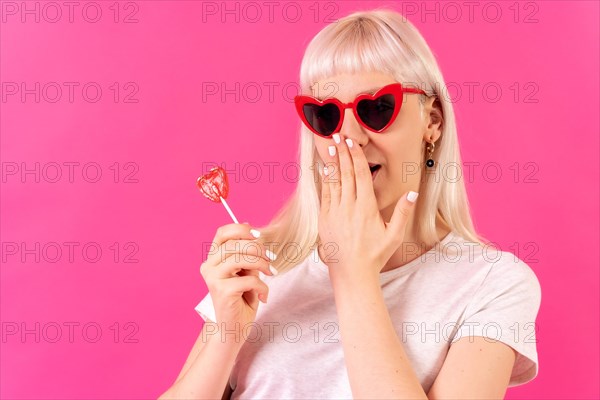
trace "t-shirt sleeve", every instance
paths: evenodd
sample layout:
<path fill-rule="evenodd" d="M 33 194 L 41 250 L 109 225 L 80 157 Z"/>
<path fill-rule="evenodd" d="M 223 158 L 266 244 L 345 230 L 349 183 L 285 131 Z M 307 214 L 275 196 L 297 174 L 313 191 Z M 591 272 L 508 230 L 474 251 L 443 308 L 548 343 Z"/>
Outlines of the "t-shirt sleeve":
<path fill-rule="evenodd" d="M 508 387 L 521 385 L 534 379 L 538 373 L 538 363 L 536 329 L 536 320 L 541 301 L 541 288 L 538 278 L 528 265 L 513 254 L 508 252 L 503 252 L 502 257 L 492 265 L 490 271 L 465 312 L 464 318 L 451 342 L 454 343 L 463 336 L 480 336 L 503 342 L 513 348 L 517 352 Z"/>
<path fill-rule="evenodd" d="M 216 316 L 213 303 L 209 292 L 206 295 L 195 308 L 197 312 L 205 321 L 216 322 Z"/>

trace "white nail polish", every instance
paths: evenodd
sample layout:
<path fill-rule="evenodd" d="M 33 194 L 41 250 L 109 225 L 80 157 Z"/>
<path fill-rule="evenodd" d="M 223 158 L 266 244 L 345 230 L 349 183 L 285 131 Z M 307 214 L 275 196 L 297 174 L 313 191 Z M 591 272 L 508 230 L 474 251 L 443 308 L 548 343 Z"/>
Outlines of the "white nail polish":
<path fill-rule="evenodd" d="M 339 144 L 340 142 L 340 135 L 336 133 L 332 135 L 333 139 L 336 144 Z"/>
<path fill-rule="evenodd" d="M 416 200 L 418 196 L 418 193 L 413 191 L 410 191 L 407 196 L 407 200 L 410 202 L 414 203 Z"/>
<path fill-rule="evenodd" d="M 335 146 L 329 146 L 328 148 L 330 156 L 335 156 L 336 152 L 336 150 Z"/>
<path fill-rule="evenodd" d="M 274 274 L 272 275 L 277 275 L 278 273 L 277 269 L 276 269 L 271 265 L 269 265 L 269 270 Z"/>
<path fill-rule="evenodd" d="M 348 138 L 345 140 L 349 148 L 352 148 L 353 144 L 352 140 L 349 138 Z"/>
<path fill-rule="evenodd" d="M 250 231 L 253 237 L 258 238 L 260 237 L 260 232 L 258 230 L 252 229 Z"/>
<path fill-rule="evenodd" d="M 265 274 L 261 271 L 259 271 L 259 278 L 262 280 L 264 280 L 266 276 L 266 274 Z"/>
<path fill-rule="evenodd" d="M 271 251 L 267 249 L 266 252 L 267 257 L 272 261 L 276 260 L 277 256 Z"/>
<path fill-rule="evenodd" d="M 328 168 L 325 166 L 323 169 L 324 174 L 327 176 L 328 174 Z"/>

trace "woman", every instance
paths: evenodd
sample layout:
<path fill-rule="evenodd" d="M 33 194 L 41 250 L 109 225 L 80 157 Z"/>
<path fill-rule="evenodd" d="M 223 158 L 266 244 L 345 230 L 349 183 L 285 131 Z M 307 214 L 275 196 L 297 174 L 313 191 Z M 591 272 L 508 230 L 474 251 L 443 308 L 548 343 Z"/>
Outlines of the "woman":
<path fill-rule="evenodd" d="M 511 253 L 491 250 L 474 231 L 462 176 L 449 176 L 445 167 L 462 165 L 452 105 L 441 93 L 444 81 L 433 54 L 416 28 L 394 11 L 377 10 L 352 14 L 324 28 L 309 44 L 301 66 L 301 95 L 294 100 L 302 125 L 300 149 L 301 179 L 293 197 L 268 226 L 258 231 L 246 223 L 220 226 L 201 270 L 210 292 L 195 309 L 207 321 L 177 380 L 161 398 L 407 398 L 503 398 L 507 387 L 531 381 L 538 372 L 534 325 L 541 299 L 541 287 L 531 268 Z"/>

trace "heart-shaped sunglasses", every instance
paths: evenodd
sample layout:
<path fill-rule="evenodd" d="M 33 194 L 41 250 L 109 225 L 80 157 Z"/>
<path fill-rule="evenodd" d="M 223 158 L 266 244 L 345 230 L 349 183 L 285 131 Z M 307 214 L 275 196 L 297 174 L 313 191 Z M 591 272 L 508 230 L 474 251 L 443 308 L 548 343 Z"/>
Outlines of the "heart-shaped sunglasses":
<path fill-rule="evenodd" d="M 403 87 L 401 83 L 395 83 L 383 87 L 373 94 L 359 94 L 352 103 L 344 103 L 336 98 L 327 98 L 322 101 L 311 96 L 299 95 L 294 98 L 296 109 L 303 123 L 314 133 L 322 137 L 330 138 L 333 133 L 339 132 L 343 123 L 345 108 L 351 108 L 358 122 L 364 127 L 374 132 L 381 133 L 392 124 L 401 109 L 404 93 L 415 93 L 426 94 L 423 90 Z"/>

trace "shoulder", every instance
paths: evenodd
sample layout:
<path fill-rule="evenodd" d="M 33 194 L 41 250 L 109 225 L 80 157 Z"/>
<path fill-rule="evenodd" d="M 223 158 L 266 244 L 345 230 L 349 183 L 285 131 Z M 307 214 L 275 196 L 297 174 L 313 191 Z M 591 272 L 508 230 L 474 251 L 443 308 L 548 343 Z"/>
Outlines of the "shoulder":
<path fill-rule="evenodd" d="M 473 242 L 467 240 L 457 234 L 453 233 L 452 240 L 447 243 L 450 250 L 457 250 L 461 253 L 460 261 L 476 264 L 480 266 L 489 268 L 491 275 L 496 276 L 501 275 L 506 279 L 513 279 L 529 281 L 539 284 L 536 274 L 533 270 L 527 263 L 511 251 L 503 250 L 492 244 L 487 244 L 483 245 Z"/>
<path fill-rule="evenodd" d="M 515 254 L 509 251 L 503 250 L 491 244 L 482 245 L 478 243 L 468 241 L 454 233 L 452 239 L 448 244 L 452 244 L 450 250 L 458 251 L 460 255 L 457 259 L 463 272 L 463 278 L 466 273 L 481 283 L 479 294 L 483 296 L 486 292 L 490 296 L 501 297 L 510 295 L 531 300 L 539 305 L 541 297 L 541 287 L 540 282 L 533 268 Z"/>
<path fill-rule="evenodd" d="M 485 276 L 475 296 L 475 301 L 480 308 L 501 311 L 525 315 L 529 318 L 538 312 L 541 302 L 541 287 L 539 279 L 533 269 L 525 262 L 514 254 L 508 251 L 499 251 L 494 261 L 486 260 Z"/>
<path fill-rule="evenodd" d="M 512 288 L 515 291 L 525 291 L 529 297 L 541 297 L 541 286 L 538 278 L 535 272 L 528 264 L 511 252 L 505 251 L 500 251 L 500 255 L 497 261 L 492 264 L 490 279 L 498 286 L 504 287 L 507 290 Z"/>
<path fill-rule="evenodd" d="M 536 319 L 541 305 L 541 285 L 534 271 L 528 264 L 511 252 L 505 251 L 499 251 L 494 261 L 486 260 L 485 265 L 485 276 L 474 293 L 461 318 L 460 327 L 453 338 L 452 343 L 456 342 L 464 336 L 481 336 L 500 341 L 509 346 L 517 352 L 513 368 L 510 377 L 509 386 L 515 386 L 526 382 L 532 379 L 537 375 L 538 365 L 536 330 Z M 501 352 L 500 347 L 495 345 L 497 352 Z"/>

